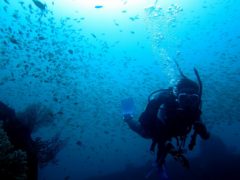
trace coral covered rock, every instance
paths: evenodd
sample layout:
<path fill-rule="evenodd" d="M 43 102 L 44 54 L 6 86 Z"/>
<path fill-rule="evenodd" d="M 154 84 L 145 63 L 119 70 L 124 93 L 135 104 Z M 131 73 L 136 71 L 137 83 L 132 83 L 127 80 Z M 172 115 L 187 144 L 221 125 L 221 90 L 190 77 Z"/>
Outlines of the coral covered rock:
<path fill-rule="evenodd" d="M 8 138 L 7 133 L 3 130 L 2 126 L 2 122 L 0 120 L 0 179 L 11 179 L 22 180 L 27 179 L 27 174 L 26 176 L 27 168 L 27 153 L 21 150 L 16 150 L 12 144 L 10 142 Z"/>

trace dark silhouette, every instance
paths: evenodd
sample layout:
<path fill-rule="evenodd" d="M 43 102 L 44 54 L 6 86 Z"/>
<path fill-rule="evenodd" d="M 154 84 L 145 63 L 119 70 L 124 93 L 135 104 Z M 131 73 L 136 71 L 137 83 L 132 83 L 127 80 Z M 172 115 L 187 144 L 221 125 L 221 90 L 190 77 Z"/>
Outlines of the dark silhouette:
<path fill-rule="evenodd" d="M 32 180 L 36 180 L 38 177 L 38 165 L 43 166 L 50 162 L 54 160 L 56 155 L 64 145 L 66 141 L 60 140 L 60 134 L 56 134 L 51 140 L 43 141 L 39 137 L 35 140 L 32 139 L 31 134 L 34 128 L 33 122 L 41 123 L 38 121 L 36 121 L 37 116 L 33 115 L 33 111 L 28 112 L 24 113 L 26 116 L 21 115 L 21 119 L 17 117 L 15 111 L 0 101 L 0 120 L 3 121 L 3 128 L 7 135 L 9 140 L 16 150 L 20 149 L 27 153 L 27 179 Z M 28 123 L 24 122 L 24 117 L 26 118 Z M 31 116 L 27 116 L 27 114 L 31 114 Z"/>
<path fill-rule="evenodd" d="M 14 110 L 5 105 L 4 103 L 0 102 L 0 118 L 3 122 L 3 128 L 6 132 L 10 141 L 14 146 L 14 148 L 24 150 L 27 154 L 27 168 L 28 166 L 27 175 L 28 179 L 32 180 L 37 179 L 38 171 L 38 163 L 37 152 L 35 148 L 34 142 L 31 137 L 31 133 L 30 129 L 26 126 L 23 125 L 17 118 Z"/>
<path fill-rule="evenodd" d="M 209 139 L 209 134 L 206 128 L 201 119 L 201 107 L 202 85 L 197 69 L 193 69 L 198 80 L 198 84 L 185 76 L 177 65 L 182 76 L 175 87 L 171 87 L 167 89 L 164 89 L 153 92 L 149 97 L 149 101 L 145 110 L 141 115 L 138 121 L 134 121 L 132 115 L 128 113 L 124 113 L 124 121 L 128 124 L 131 129 L 143 137 L 146 138 L 152 139 L 152 144 L 150 150 L 154 151 L 157 145 L 157 155 L 156 164 L 158 168 L 162 169 L 167 155 L 170 154 L 185 167 L 189 169 L 189 164 L 188 160 L 184 155 L 184 149 L 186 137 L 190 133 L 193 127 L 193 132 L 191 141 L 189 145 L 189 149 L 192 150 L 196 143 L 196 139 L 198 134 L 203 139 Z M 171 142 L 174 137 L 176 140 L 176 146 Z M 155 94 L 154 98 L 151 97 Z"/>

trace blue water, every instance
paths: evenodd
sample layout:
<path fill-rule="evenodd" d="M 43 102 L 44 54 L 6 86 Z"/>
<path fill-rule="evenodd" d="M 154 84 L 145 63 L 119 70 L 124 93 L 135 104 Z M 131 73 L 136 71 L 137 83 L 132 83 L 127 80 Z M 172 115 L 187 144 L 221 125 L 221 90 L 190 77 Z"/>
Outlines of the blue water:
<path fill-rule="evenodd" d="M 147 97 L 151 92 L 160 88 L 165 88 L 175 83 L 179 75 L 173 60 L 177 60 L 185 74 L 194 80 L 193 66 L 198 69 L 203 82 L 203 118 L 210 131 L 222 140 L 225 146 L 236 153 L 239 152 L 240 100 L 240 30 L 239 11 L 240 1 L 234 0 L 157 0 L 141 0 L 137 1 L 131 0 L 100 1 L 74 0 L 69 1 L 59 0 L 49 0 L 41 1 L 47 5 L 42 9 L 30 0 L 20 1 L 0 0 L 0 100 L 4 102 L 17 111 L 22 111 L 29 104 L 39 102 L 49 107 L 55 114 L 53 124 L 40 129 L 33 136 L 51 137 L 55 133 L 61 131 L 63 138 L 69 138 L 68 143 L 57 156 L 58 164 L 51 164 L 39 170 L 39 179 L 84 179 L 94 176 L 100 176 L 123 171 L 127 168 L 143 166 L 154 158 L 149 152 L 150 141 L 143 139 L 130 130 L 123 121 L 121 115 L 121 100 L 130 97 L 134 99 L 136 119 L 144 109 L 147 102 Z M 188 156 L 197 156 L 199 152 L 198 148 Z"/>

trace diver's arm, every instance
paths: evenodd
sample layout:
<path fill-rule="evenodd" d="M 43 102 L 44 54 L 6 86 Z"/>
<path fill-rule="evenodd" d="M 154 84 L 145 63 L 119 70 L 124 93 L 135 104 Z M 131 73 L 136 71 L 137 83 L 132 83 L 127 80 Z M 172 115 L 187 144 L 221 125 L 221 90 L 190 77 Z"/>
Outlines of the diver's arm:
<path fill-rule="evenodd" d="M 145 138 L 151 138 L 151 132 L 146 132 L 146 126 L 153 125 L 151 124 L 155 122 L 151 121 L 156 117 L 158 110 L 159 105 L 157 104 L 161 103 L 157 100 L 155 99 L 149 102 L 145 110 L 141 115 L 139 119 L 139 121 L 133 120 L 133 116 L 129 114 L 124 115 L 124 121 L 128 124 L 129 128 L 133 130 L 135 132 L 141 136 Z"/>
<path fill-rule="evenodd" d="M 205 140 L 209 139 L 210 135 L 210 133 L 208 132 L 206 127 L 201 120 L 201 118 L 200 118 L 193 124 L 194 132 L 191 137 L 191 140 L 189 146 L 188 146 L 190 150 L 193 150 L 194 146 L 195 148 L 196 143 L 197 135 L 200 135 L 201 138 Z"/>
<path fill-rule="evenodd" d="M 145 138 L 151 138 L 147 136 L 144 130 L 139 121 L 137 121 L 133 120 L 133 116 L 129 114 L 125 114 L 127 115 L 124 115 L 124 121 L 128 124 L 129 128 L 141 136 Z"/>
<path fill-rule="evenodd" d="M 203 122 L 202 123 L 201 119 L 200 119 L 194 123 L 194 129 L 196 133 L 200 135 L 201 138 L 205 140 L 209 139 L 210 135 L 210 134 L 207 129 Z"/>
<path fill-rule="evenodd" d="M 160 105 L 164 104 L 168 98 L 172 95 L 172 91 L 173 91 L 171 87 L 167 89 L 162 89 L 160 92 L 154 99 L 150 100 L 145 110 L 146 113 L 156 115 L 157 111 L 158 112 Z"/>
<path fill-rule="evenodd" d="M 154 123 L 151 121 L 155 121 L 157 117 L 158 112 L 160 105 L 164 103 L 165 102 L 167 98 L 167 94 L 165 93 L 161 93 L 157 98 L 150 101 L 149 102 L 145 110 L 141 115 L 139 119 L 140 123 L 144 126 L 145 124 Z"/>
<path fill-rule="evenodd" d="M 141 115 L 139 118 L 139 125 L 141 126 L 142 132 L 142 136 L 146 138 L 152 138 L 154 132 L 153 131 L 154 128 L 157 124 L 157 117 L 160 105 L 164 103 L 166 101 L 166 97 L 167 97 L 165 93 L 161 93 L 157 98 L 150 100 L 145 110 Z"/>
<path fill-rule="evenodd" d="M 133 116 L 129 114 L 124 115 L 124 120 L 132 130 L 141 136 L 145 138 L 151 138 L 151 132 L 149 132 L 145 131 L 149 128 L 146 128 L 150 126 L 155 126 L 155 120 L 157 117 L 158 110 L 161 104 L 165 101 L 166 97 L 166 93 L 161 93 L 158 97 L 149 101 L 145 110 L 141 115 L 138 121 L 133 120 Z"/>

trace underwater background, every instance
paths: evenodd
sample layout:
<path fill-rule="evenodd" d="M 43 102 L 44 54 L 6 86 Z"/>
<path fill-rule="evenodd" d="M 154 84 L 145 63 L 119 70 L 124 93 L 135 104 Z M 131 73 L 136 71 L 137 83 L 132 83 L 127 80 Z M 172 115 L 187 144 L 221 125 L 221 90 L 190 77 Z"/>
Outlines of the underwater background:
<path fill-rule="evenodd" d="M 170 179 L 196 179 L 201 175 L 205 175 L 203 179 L 215 179 L 218 173 L 226 171 L 227 178 L 238 179 L 237 172 L 240 168 L 239 162 L 240 158 L 239 150 L 240 106 L 240 20 L 240 1 L 232 0 L 109 0 L 46 0 L 40 1 L 46 6 L 39 6 L 31 0 L 0 0 L 0 101 L 4 102 L 17 111 L 23 111 L 29 104 L 36 103 L 44 104 L 52 110 L 54 115 L 54 121 L 49 125 L 38 129 L 33 136 L 47 138 L 60 131 L 62 138 L 67 139 L 67 145 L 57 154 L 56 161 L 43 168 L 39 169 L 39 180 L 59 179 L 143 179 L 151 167 L 154 157 L 149 151 L 151 141 L 142 138 L 130 130 L 123 121 L 121 109 L 121 100 L 130 97 L 134 98 L 135 106 L 135 119 L 137 119 L 146 106 L 148 96 L 152 91 L 173 85 L 180 76 L 174 61 L 176 60 L 185 74 L 192 79 L 197 80 L 192 69 L 197 67 L 203 82 L 203 120 L 212 134 L 211 139 L 207 142 L 202 142 L 198 139 L 197 146 L 193 152 L 187 152 L 193 170 L 187 171 L 170 157 L 167 162 L 167 168 Z"/>

